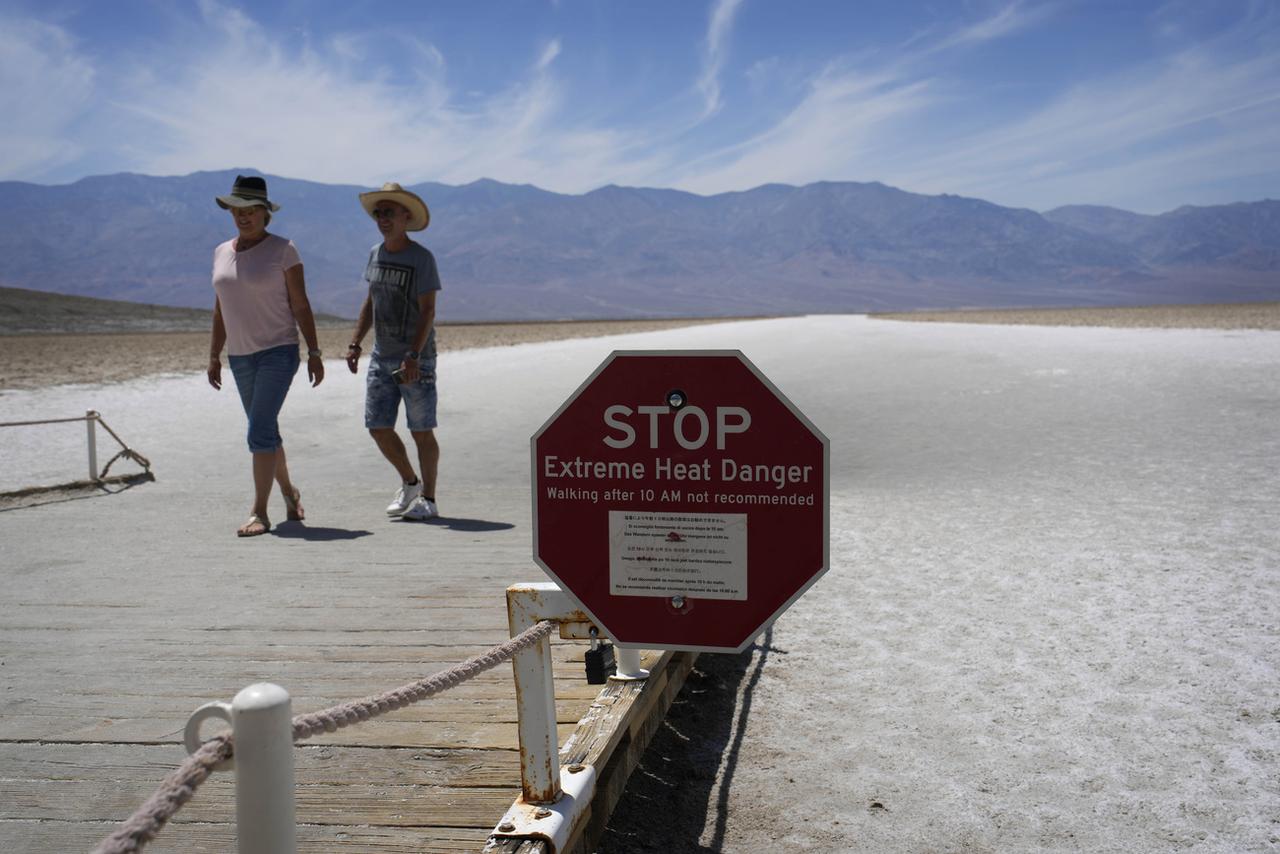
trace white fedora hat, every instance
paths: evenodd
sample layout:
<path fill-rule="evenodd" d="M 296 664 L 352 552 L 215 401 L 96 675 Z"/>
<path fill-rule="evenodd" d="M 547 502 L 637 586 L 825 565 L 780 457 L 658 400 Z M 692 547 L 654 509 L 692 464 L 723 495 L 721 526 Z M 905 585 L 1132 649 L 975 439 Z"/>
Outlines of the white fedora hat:
<path fill-rule="evenodd" d="M 365 192 L 359 195 L 362 206 L 371 216 L 378 203 L 384 201 L 396 202 L 409 210 L 411 215 L 410 220 L 406 228 L 407 231 L 422 231 L 429 225 L 430 215 L 427 205 L 419 196 L 405 189 L 398 183 L 388 182 L 383 185 L 380 190 Z"/>

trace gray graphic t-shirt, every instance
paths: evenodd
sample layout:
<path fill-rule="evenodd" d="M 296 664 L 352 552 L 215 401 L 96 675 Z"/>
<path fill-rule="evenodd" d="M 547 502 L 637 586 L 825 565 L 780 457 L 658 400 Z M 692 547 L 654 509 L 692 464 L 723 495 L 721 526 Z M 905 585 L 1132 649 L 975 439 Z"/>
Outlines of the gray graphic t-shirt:
<path fill-rule="evenodd" d="M 442 289 L 435 260 L 431 252 L 412 240 L 407 248 L 398 252 L 388 252 L 380 242 L 372 248 L 365 272 L 365 277 L 372 303 L 374 338 L 373 355 L 384 360 L 400 359 L 409 350 L 420 316 L 418 298 L 427 292 Z M 421 363 L 424 369 L 433 368 L 436 356 L 434 325 L 421 352 Z"/>

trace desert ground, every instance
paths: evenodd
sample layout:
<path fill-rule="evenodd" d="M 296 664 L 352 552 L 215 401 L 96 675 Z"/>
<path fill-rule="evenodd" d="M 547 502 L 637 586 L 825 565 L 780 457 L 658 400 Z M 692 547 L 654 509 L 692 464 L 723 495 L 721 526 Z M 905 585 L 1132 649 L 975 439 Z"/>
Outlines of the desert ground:
<path fill-rule="evenodd" d="M 1200 307 L 1090 313 L 1089 325 L 927 323 L 839 315 L 769 319 L 453 350 L 442 327 L 442 511 L 510 521 L 511 531 L 493 539 L 494 585 L 539 572 L 528 557 L 529 435 L 612 349 L 741 349 L 831 440 L 831 562 L 827 574 L 742 655 L 705 655 L 614 814 L 599 853 L 825 851 L 876 854 L 1047 852 L 1250 854 L 1280 851 L 1280 599 L 1275 593 L 1280 563 L 1280 426 L 1280 334 L 1273 303 L 1265 330 L 1239 319 L 1260 307 Z M 203 385 L 203 338 L 194 339 L 192 361 L 160 361 L 169 375 L 109 382 L 89 377 L 0 393 L 0 421 L 99 409 L 158 466 L 158 481 L 99 502 L 79 501 L 0 513 L 0 564 L 34 568 L 13 582 L 35 587 L 94 570 L 84 552 L 155 542 L 172 550 L 176 523 L 192 538 L 237 524 L 246 476 L 220 462 L 244 456 L 238 402 Z M 358 425 L 360 384 L 350 378 L 291 393 L 285 416 L 316 524 L 372 525 L 385 499 L 378 458 Z M 270 542 L 254 545 L 297 571 L 350 572 L 354 564 L 342 545 Z M 401 559 L 378 533 L 359 540 L 364 572 L 379 573 Z M 10 445 L 11 464 L 38 466 L 51 453 Z M 184 503 L 198 479 L 199 508 Z M 182 848 L 177 834 L 156 850 Z"/>
<path fill-rule="evenodd" d="M 877 314 L 873 316 L 882 319 L 924 322 L 1131 328 L 1154 328 L 1253 329 L 1280 330 L 1280 303 L 1274 302 L 1124 307 L 1053 308 L 1027 309 L 981 309 Z"/>
<path fill-rule="evenodd" d="M 1280 333 L 1280 312 L 1271 305 L 908 314 L 885 319 L 913 321 L 855 330 L 879 340 L 851 347 L 845 402 L 846 420 L 805 408 L 821 424 L 841 423 L 832 446 L 854 457 L 833 514 L 833 571 L 740 655 L 703 655 L 619 802 L 597 853 L 811 851 L 881 854 L 1042 852 L 1248 854 L 1280 851 L 1280 598 L 1280 534 L 1272 511 L 1280 462 Z M 908 331 L 922 321 L 936 325 L 936 336 Z"/>
<path fill-rule="evenodd" d="M 208 332 L 178 332 L 116 333 L 52 333 L 9 335 L 0 334 L 0 390 L 30 388 L 70 383 L 119 382 L 145 376 L 203 371 L 207 363 L 209 338 Z M 436 332 L 439 352 L 656 330 L 713 322 L 706 320 L 648 320 L 644 321 L 575 321 L 540 323 L 478 324 L 441 325 Z M 317 329 L 322 350 L 328 359 L 343 357 L 350 339 L 352 327 L 345 325 Z M 366 355 L 372 337 L 365 337 Z"/>
<path fill-rule="evenodd" d="M 30 388 L 70 383 L 120 382 L 144 376 L 203 371 L 208 355 L 208 334 L 202 331 L 112 332 L 85 333 L 69 331 L 14 335 L 0 333 L 0 390 Z M 898 313 L 873 315 L 876 319 L 933 322 L 1142 328 L 1280 329 L 1280 302 L 1121 308 L 976 310 L 971 311 Z M 439 352 L 660 330 L 719 321 L 704 319 L 679 320 L 629 320 L 475 324 L 441 324 L 437 333 Z M 331 358 L 342 356 L 350 339 L 349 325 L 334 325 L 318 329 L 322 350 Z M 74 333 L 75 345 L 68 343 Z"/>

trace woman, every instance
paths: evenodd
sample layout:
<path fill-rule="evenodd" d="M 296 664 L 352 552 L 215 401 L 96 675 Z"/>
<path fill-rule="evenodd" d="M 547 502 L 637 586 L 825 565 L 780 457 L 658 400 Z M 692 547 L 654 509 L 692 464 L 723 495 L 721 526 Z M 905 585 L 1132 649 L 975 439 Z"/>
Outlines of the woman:
<path fill-rule="evenodd" d="M 217 390 L 222 384 L 220 354 L 224 345 L 248 420 L 248 445 L 253 458 L 254 501 L 248 520 L 236 531 L 239 537 L 263 535 L 271 529 L 267 508 L 273 480 L 279 484 L 289 520 L 304 519 L 299 492 L 290 479 L 277 418 L 299 364 L 298 328 L 308 344 L 308 376 L 313 387 L 319 385 L 325 375 L 313 315 L 305 290 L 302 263 L 293 242 L 265 231 L 272 213 L 280 208 L 269 200 L 264 178 L 237 176 L 230 194 L 214 200 L 231 214 L 239 235 L 215 248 L 212 279 L 216 295 L 207 380 Z"/>

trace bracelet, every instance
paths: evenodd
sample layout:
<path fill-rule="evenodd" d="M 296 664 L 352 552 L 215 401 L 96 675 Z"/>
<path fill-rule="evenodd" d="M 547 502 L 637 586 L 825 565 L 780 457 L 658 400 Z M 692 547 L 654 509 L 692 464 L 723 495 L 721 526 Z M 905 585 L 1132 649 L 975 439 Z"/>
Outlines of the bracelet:
<path fill-rule="evenodd" d="M 363 350 L 359 344 L 353 342 L 349 344 L 348 349 L 358 351 L 356 352 L 360 352 Z"/>
<path fill-rule="evenodd" d="M 319 349 L 308 349 L 308 358 L 317 358 L 322 357 L 322 351 Z"/>

